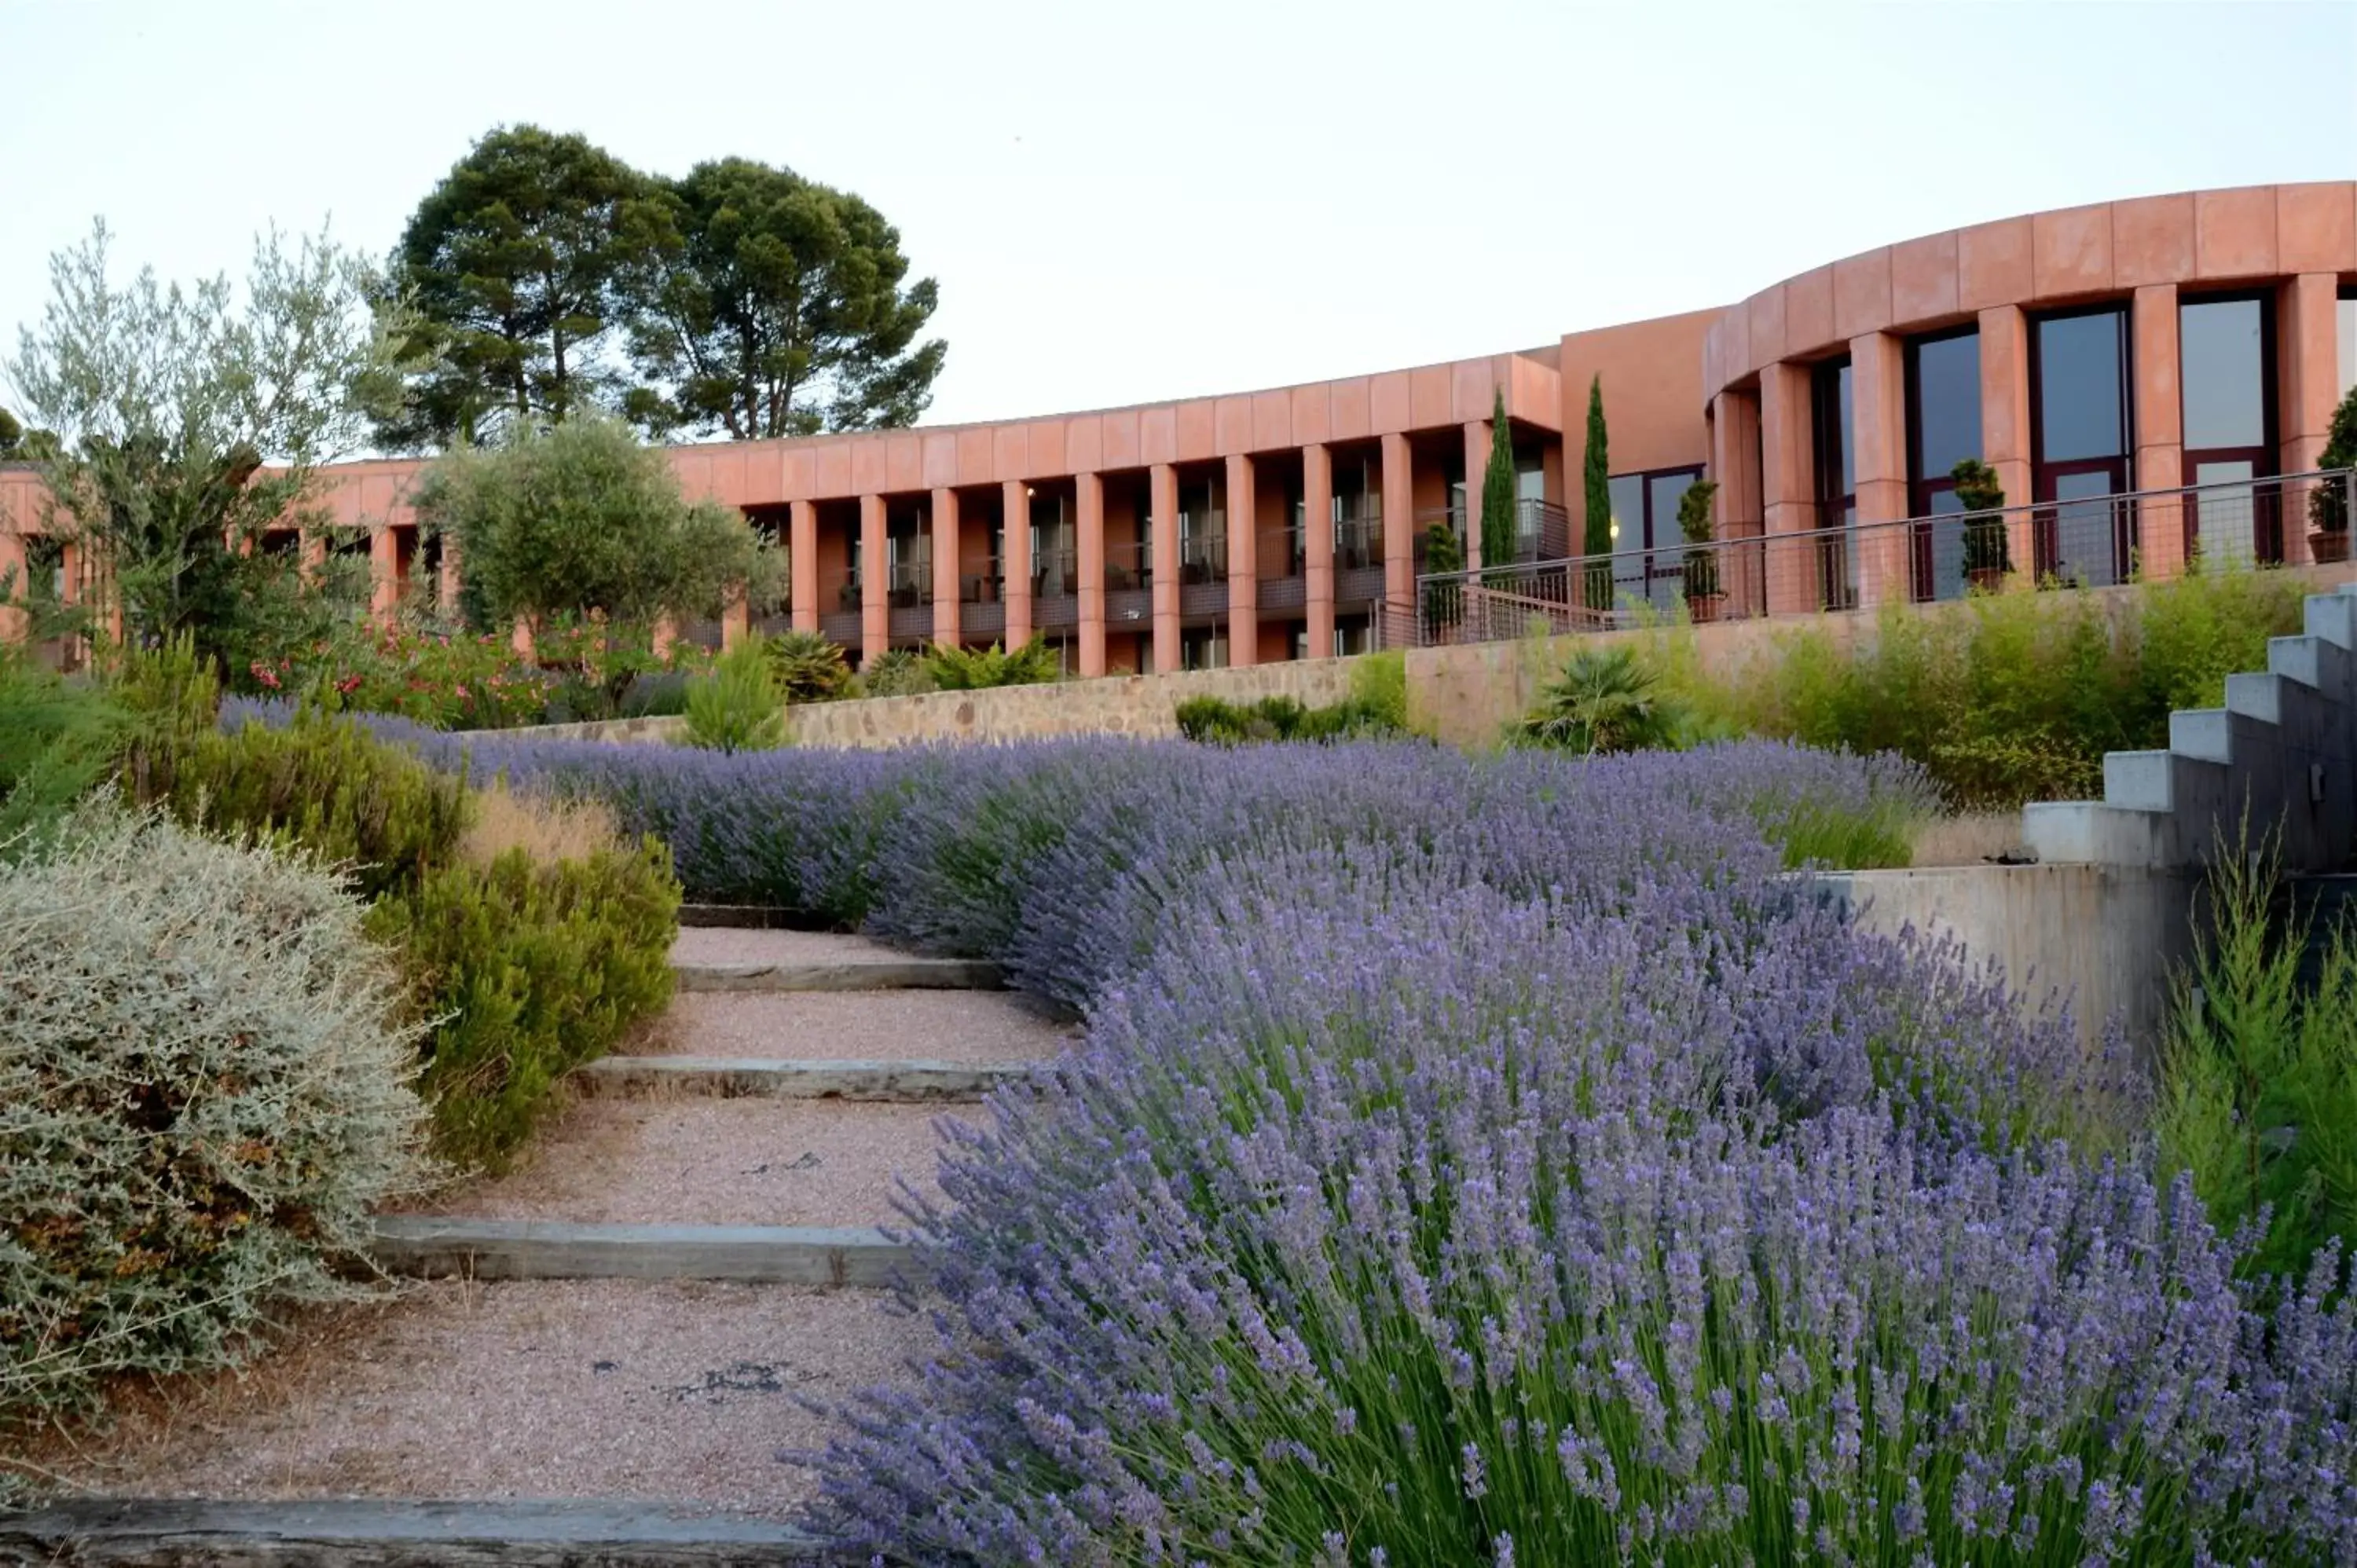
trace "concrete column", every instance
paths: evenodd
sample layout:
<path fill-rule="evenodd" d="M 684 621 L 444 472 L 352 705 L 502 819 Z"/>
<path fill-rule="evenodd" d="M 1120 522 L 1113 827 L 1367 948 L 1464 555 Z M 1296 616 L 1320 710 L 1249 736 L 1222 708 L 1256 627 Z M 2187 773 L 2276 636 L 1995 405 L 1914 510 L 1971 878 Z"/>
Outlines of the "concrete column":
<path fill-rule="evenodd" d="M 1180 601 L 1178 527 L 1178 485 L 1174 465 L 1160 464 L 1151 467 L 1149 477 L 1150 508 L 1151 599 L 1153 639 L 1153 670 L 1158 673 L 1175 671 L 1181 666 Z"/>
<path fill-rule="evenodd" d="M 459 613 L 462 586 L 462 566 L 460 543 L 457 534 L 446 531 L 440 535 L 441 548 L 436 591 L 437 608 L 445 618 L 456 618 Z"/>
<path fill-rule="evenodd" d="M 885 500 L 879 494 L 859 497 L 862 618 L 862 664 L 886 651 L 889 646 L 888 544 Z"/>
<path fill-rule="evenodd" d="M 1381 504 L 1383 522 L 1386 608 L 1404 626 L 1415 614 L 1414 555 L 1413 549 L 1415 528 L 1411 447 L 1405 434 L 1385 434 L 1381 440 Z"/>
<path fill-rule="evenodd" d="M 29 590 L 27 553 L 25 535 L 12 531 L 0 531 L 0 642 L 17 643 L 25 640 L 30 632 L 27 612 L 11 605 L 28 596 Z"/>
<path fill-rule="evenodd" d="M 810 500 L 796 500 L 791 505 L 789 531 L 789 591 L 792 627 L 798 631 L 815 632 L 819 628 L 821 583 L 819 575 L 818 522 L 816 503 Z"/>
<path fill-rule="evenodd" d="M 2306 274 L 2287 282 L 2277 292 L 2279 472 L 2287 475 L 2311 472 L 2319 467 L 2332 417 L 2341 395 L 2337 322 L 2338 274 Z M 2309 489 L 2303 486 L 2287 493 L 2281 506 L 2286 562 L 2303 564 L 2311 559 L 2307 538 Z"/>
<path fill-rule="evenodd" d="M 388 525 L 380 523 L 371 526 L 370 541 L 371 574 L 371 613 L 380 621 L 390 618 L 397 610 L 399 596 L 398 565 L 398 543 L 393 530 Z"/>
<path fill-rule="evenodd" d="M 956 647 L 961 639 L 960 572 L 961 520 L 957 494 L 952 489 L 938 488 L 931 490 L 930 514 L 932 573 L 933 640 Z"/>
<path fill-rule="evenodd" d="M 1463 426 L 1465 477 L 1465 559 L 1469 569 L 1483 566 L 1481 511 L 1481 492 L 1491 445 L 1491 432 L 1485 421 L 1468 421 Z"/>
<path fill-rule="evenodd" d="M 1980 311 L 1978 328 L 1981 378 L 1983 460 L 1994 469 L 2009 506 L 2025 507 L 2034 499 L 2028 321 L 2020 306 L 2008 305 Z M 2008 553 L 2018 570 L 2034 572 L 2036 564 L 2031 513 L 2022 510 L 2008 517 Z"/>
<path fill-rule="evenodd" d="M 1075 475 L 1077 523 L 1076 568 L 1078 573 L 1077 612 L 1079 618 L 1079 672 L 1083 678 L 1101 676 L 1106 672 L 1105 578 L 1105 550 L 1103 479 L 1097 473 Z"/>
<path fill-rule="evenodd" d="M 1003 597 L 1005 612 L 1004 647 L 1010 651 L 1032 640 L 1032 560 L 1028 491 L 1020 480 L 1008 480 L 1002 484 L 1002 552 Z"/>
<path fill-rule="evenodd" d="M 1808 373 L 1805 366 L 1778 361 L 1760 370 L 1761 496 L 1766 539 L 1767 611 L 1771 615 L 1810 612 L 1822 606 L 1815 542 L 1809 537 L 1818 521 L 1813 486 Z"/>
<path fill-rule="evenodd" d="M 657 618 L 651 633 L 651 650 L 655 657 L 667 660 L 679 640 L 679 631 L 676 618 L 665 613 Z"/>
<path fill-rule="evenodd" d="M 2142 490 L 2172 489 L 2187 482 L 2183 469 L 2179 300 L 2175 285 L 2138 286 L 2132 306 L 2132 352 L 2135 460 L 2130 488 Z M 2139 510 L 2137 567 L 2143 576 L 2158 579 L 2177 576 L 2187 560 L 2186 510 L 2179 498 L 2165 497 L 2144 502 Z"/>
<path fill-rule="evenodd" d="M 1720 392 L 1712 402 L 1710 477 L 1719 487 L 1714 498 L 1714 533 L 1718 539 L 1756 538 L 1762 531 L 1759 400 L 1754 394 L 1732 391 Z M 1722 554 L 1721 586 L 1730 598 L 1731 614 L 1760 614 L 1765 604 L 1765 581 L 1758 548 L 1729 551 Z"/>
<path fill-rule="evenodd" d="M 511 646 L 519 656 L 529 662 L 536 657 L 536 639 L 530 618 L 518 614 L 511 626 Z"/>
<path fill-rule="evenodd" d="M 1233 454 L 1226 459 L 1226 526 L 1230 628 L 1230 666 L 1242 668 L 1257 662 L 1258 631 L 1257 590 L 1257 502 L 1254 467 L 1250 455 Z"/>
<path fill-rule="evenodd" d="M 1898 336 L 1878 331 L 1852 338 L 1853 467 L 1858 534 L 1860 602 L 1866 607 L 1910 600 L 1910 550 L 1905 530 L 1889 526 L 1909 517 L 1903 344 Z"/>
<path fill-rule="evenodd" d="M 1303 548 L 1308 655 L 1311 660 L 1333 656 L 1335 610 L 1333 503 L 1330 451 L 1325 445 L 1314 444 L 1301 448 L 1304 485 Z"/>

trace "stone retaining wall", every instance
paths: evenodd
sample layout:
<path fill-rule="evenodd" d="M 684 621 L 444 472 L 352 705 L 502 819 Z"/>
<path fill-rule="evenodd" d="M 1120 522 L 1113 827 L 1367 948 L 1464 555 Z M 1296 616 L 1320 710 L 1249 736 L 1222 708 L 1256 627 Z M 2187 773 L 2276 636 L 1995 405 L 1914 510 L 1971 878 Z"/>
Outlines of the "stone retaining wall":
<path fill-rule="evenodd" d="M 838 747 L 879 747 L 936 740 L 1006 741 L 1088 733 L 1165 737 L 1178 734 L 1175 711 L 1180 702 L 1204 694 L 1243 703 L 1282 694 L 1313 706 L 1337 703 L 1349 696 L 1349 659 L 1278 662 L 1244 668 L 1116 677 L 962 692 L 941 692 L 796 706 L 788 711 L 788 731 L 794 745 Z"/>

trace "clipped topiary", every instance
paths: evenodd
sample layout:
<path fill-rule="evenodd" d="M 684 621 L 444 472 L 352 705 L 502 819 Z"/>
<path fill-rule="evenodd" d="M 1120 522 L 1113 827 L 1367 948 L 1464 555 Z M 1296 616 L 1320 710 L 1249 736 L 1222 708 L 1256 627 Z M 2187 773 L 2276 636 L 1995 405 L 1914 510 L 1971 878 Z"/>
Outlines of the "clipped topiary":
<path fill-rule="evenodd" d="M 335 877 L 313 864 L 195 836 L 159 818 L 94 806 L 76 814 L 41 852 L 0 872 L 0 1428 L 87 1405 L 100 1379 L 122 1372 L 171 1373 L 235 1363 L 276 1308 L 343 1294 L 334 1265 L 361 1250 L 378 1200 L 419 1183 L 422 1107 L 413 1089 L 417 1030 L 397 1022 L 397 979 L 385 954 L 363 936 L 360 905 Z"/>

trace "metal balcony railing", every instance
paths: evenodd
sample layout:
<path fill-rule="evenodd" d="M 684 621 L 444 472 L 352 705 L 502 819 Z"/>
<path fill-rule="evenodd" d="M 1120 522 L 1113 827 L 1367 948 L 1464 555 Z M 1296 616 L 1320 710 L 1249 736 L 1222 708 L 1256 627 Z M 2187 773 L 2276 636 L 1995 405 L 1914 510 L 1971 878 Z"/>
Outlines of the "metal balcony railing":
<path fill-rule="evenodd" d="M 2290 559 L 2346 561 L 2347 519 L 2357 510 L 2357 475 L 2341 470 L 2037 502 L 1981 512 L 1949 511 L 1889 522 L 1824 526 L 1765 535 L 1759 522 L 1738 523 L 1738 536 L 1695 543 L 1417 576 L 1413 604 L 1383 628 L 1387 645 L 1431 645 L 1620 628 L 1685 615 L 1695 621 L 1758 618 L 1952 600 L 2016 577 L 2043 587 L 2103 585 L 2180 575 L 2191 561 L 2264 566 Z"/>
<path fill-rule="evenodd" d="M 1078 591 L 1077 552 L 1067 546 L 1040 551 L 1033 564 L 1032 586 L 1035 600 L 1074 596 Z"/>
<path fill-rule="evenodd" d="M 1572 542 L 1567 511 L 1558 506 L 1537 499 L 1521 498 L 1515 502 L 1515 562 L 1526 564 L 1563 559 L 1570 556 Z M 1456 537 L 1462 551 L 1468 543 L 1467 519 L 1462 506 L 1424 509 L 1415 513 L 1416 547 L 1420 561 L 1425 534 L 1436 524 L 1446 526 Z"/>

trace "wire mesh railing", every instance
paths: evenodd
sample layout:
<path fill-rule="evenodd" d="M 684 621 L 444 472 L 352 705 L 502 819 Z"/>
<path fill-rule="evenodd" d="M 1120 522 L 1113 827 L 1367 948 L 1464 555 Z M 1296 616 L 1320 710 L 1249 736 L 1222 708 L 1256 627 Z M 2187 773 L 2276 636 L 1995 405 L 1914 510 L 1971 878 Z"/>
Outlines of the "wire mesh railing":
<path fill-rule="evenodd" d="M 1834 525 L 1769 533 L 1754 521 L 1737 537 L 1417 576 L 1411 606 L 1390 606 L 1383 635 L 1386 646 L 1445 644 L 1612 629 L 1678 618 L 1701 622 L 1818 614 L 1909 602 L 1950 601 L 2015 580 L 2051 586 L 2098 586 L 2179 576 L 2191 561 L 2244 565 L 2346 562 L 2349 519 L 2357 510 L 2357 475 L 2341 470 L 2103 495 L 2064 496 L 1986 511 L 1951 510 L 1889 522 Z"/>

